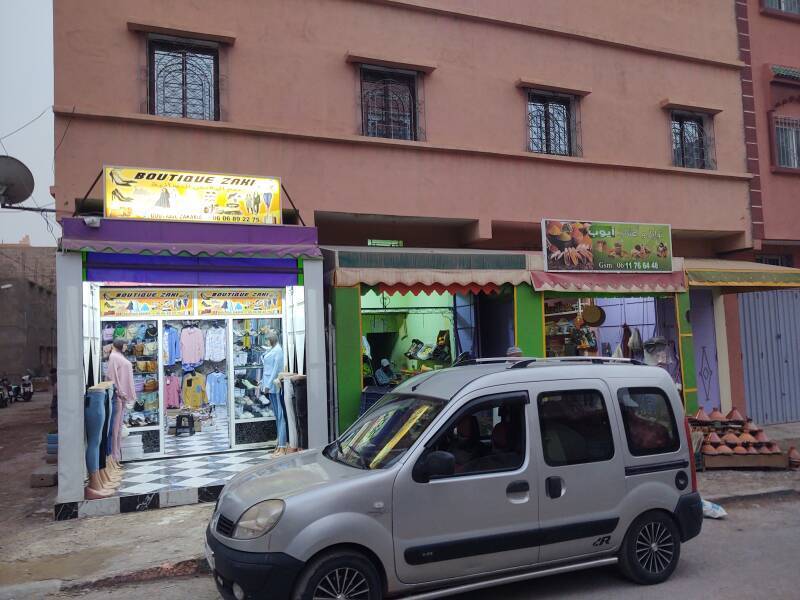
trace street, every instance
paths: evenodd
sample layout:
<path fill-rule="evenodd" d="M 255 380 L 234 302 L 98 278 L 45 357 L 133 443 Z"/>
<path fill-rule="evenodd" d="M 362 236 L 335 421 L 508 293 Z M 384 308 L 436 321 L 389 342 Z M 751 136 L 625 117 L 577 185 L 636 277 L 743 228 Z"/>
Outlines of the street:
<path fill-rule="evenodd" d="M 621 579 L 614 568 L 593 570 L 551 577 L 459 596 L 459 600 L 480 600 L 488 598 L 515 600 L 562 598 L 602 598 L 695 599 L 763 597 L 767 591 L 770 599 L 796 599 L 800 576 L 797 566 L 800 556 L 800 499 L 795 497 L 736 502 L 725 507 L 729 514 L 727 519 L 719 521 L 705 519 L 703 534 L 683 546 L 681 561 L 670 581 L 656 587 L 644 588 Z M 64 598 L 138 600 L 149 597 L 164 600 L 210 600 L 219 598 L 209 576 L 182 579 L 169 579 L 87 592 L 51 595 L 47 599 Z"/>

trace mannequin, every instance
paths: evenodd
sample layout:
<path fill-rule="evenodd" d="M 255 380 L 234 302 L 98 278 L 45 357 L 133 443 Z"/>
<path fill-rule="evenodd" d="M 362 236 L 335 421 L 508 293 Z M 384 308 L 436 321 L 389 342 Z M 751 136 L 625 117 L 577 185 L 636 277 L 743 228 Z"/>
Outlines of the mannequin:
<path fill-rule="evenodd" d="M 86 499 L 96 499 L 108 497 L 114 493 L 113 488 L 102 478 L 100 470 L 100 459 L 102 430 L 106 420 L 107 390 L 114 387 L 111 383 L 105 382 L 89 388 L 86 393 L 84 410 L 86 438 L 85 462 L 89 478 L 84 494 Z"/>
<path fill-rule="evenodd" d="M 263 392 L 267 394 L 276 419 L 277 435 L 277 448 L 272 456 L 283 456 L 287 451 L 287 441 L 288 433 L 286 415 L 281 392 L 281 383 L 278 376 L 284 367 L 284 356 L 283 351 L 278 341 L 278 336 L 274 331 L 270 331 L 267 336 L 267 341 L 269 348 L 262 357 L 262 365 L 263 369 L 260 387 Z"/>

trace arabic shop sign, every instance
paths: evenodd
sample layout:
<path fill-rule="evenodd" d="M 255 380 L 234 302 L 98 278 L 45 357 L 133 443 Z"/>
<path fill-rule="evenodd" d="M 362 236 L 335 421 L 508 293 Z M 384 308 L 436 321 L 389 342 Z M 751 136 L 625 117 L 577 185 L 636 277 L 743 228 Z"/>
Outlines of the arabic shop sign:
<path fill-rule="evenodd" d="M 672 272 L 672 256 L 671 229 L 670 225 L 656 224 L 597 222 L 546 219 L 541 222 L 546 271 L 633 272 Z"/>
<path fill-rule="evenodd" d="M 101 317 L 127 317 L 190 316 L 194 314 L 194 294 L 192 290 L 179 289 L 103 288 L 100 293 Z"/>
<path fill-rule="evenodd" d="M 250 289 L 242 290 L 220 289 L 198 290 L 198 311 L 200 315 L 240 315 L 244 314 L 253 315 L 265 315 L 280 316 L 282 312 L 282 302 L 281 291 L 276 289 Z"/>
<path fill-rule="evenodd" d="M 104 217 L 164 221 L 204 222 L 246 224 L 281 224 L 281 187 L 279 178 L 119 167 L 104 167 Z"/>

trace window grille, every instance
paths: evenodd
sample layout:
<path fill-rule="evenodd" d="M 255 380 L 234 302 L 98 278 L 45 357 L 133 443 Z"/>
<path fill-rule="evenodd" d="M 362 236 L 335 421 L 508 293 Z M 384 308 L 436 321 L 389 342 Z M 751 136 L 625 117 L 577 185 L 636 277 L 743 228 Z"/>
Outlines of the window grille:
<path fill-rule="evenodd" d="M 788 117 L 775 117 L 775 130 L 777 161 L 778 166 L 788 168 L 800 168 L 800 119 Z"/>
<path fill-rule="evenodd" d="M 368 68 L 364 67 L 361 72 L 362 131 L 365 136 L 407 140 L 418 140 L 417 121 L 417 74 Z"/>
<path fill-rule="evenodd" d="M 673 164 L 679 167 L 702 169 L 711 169 L 715 168 L 713 140 L 710 129 L 710 119 L 704 115 L 673 113 L 671 121 Z"/>
<path fill-rule="evenodd" d="M 208 120 L 219 120 L 219 88 L 218 55 L 217 49 L 193 45 L 151 41 L 149 45 L 149 61 L 150 113 L 155 115 Z"/>
<path fill-rule="evenodd" d="M 576 107 L 576 101 L 573 97 L 553 94 L 545 94 L 541 92 L 531 90 L 528 94 L 528 150 L 532 152 L 566 156 L 579 155 L 578 133 Z"/>
<path fill-rule="evenodd" d="M 768 8 L 784 12 L 800 14 L 800 0 L 765 0 L 764 5 Z"/>
<path fill-rule="evenodd" d="M 792 267 L 792 260 L 790 255 L 759 255 L 754 258 L 757 263 L 776 266 L 787 267 Z"/>

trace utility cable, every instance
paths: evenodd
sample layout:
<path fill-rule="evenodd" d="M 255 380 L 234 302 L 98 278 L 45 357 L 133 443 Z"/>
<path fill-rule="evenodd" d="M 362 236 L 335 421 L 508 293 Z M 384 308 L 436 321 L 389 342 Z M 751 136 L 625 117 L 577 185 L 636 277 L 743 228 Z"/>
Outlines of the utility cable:
<path fill-rule="evenodd" d="M 35 117 L 21 126 L 14 130 L 4 135 L 0 136 L 0 141 L 7 138 L 24 129 L 36 121 L 44 115 L 47 111 L 51 109 L 51 106 L 48 105 Z"/>

